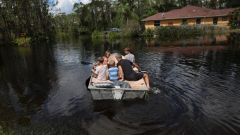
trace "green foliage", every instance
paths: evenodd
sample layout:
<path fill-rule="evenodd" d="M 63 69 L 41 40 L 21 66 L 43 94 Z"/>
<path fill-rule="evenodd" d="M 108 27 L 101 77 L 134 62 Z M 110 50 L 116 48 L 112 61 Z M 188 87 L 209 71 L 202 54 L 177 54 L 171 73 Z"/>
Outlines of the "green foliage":
<path fill-rule="evenodd" d="M 116 13 L 118 14 L 113 18 L 113 22 L 112 22 L 111 26 L 114 27 L 120 28 L 125 25 L 126 21 L 124 15 L 120 13 Z"/>
<path fill-rule="evenodd" d="M 155 32 L 156 31 L 150 28 L 148 28 L 144 31 L 143 35 L 146 36 L 153 36 Z"/>
<path fill-rule="evenodd" d="M 92 34 L 92 38 L 98 38 L 103 37 L 103 33 L 98 31 L 99 30 L 95 30 Z"/>
<path fill-rule="evenodd" d="M 188 22 L 184 22 L 180 25 L 188 25 Z"/>
<path fill-rule="evenodd" d="M 108 32 L 107 37 L 110 39 L 119 37 L 117 32 Z"/>
<path fill-rule="evenodd" d="M 183 25 L 179 26 L 163 26 L 156 28 L 156 34 L 160 36 L 161 37 L 182 37 L 180 36 L 187 37 L 191 37 L 193 35 L 199 35 L 211 33 L 222 31 L 223 28 L 217 27 L 218 26 L 206 25 L 196 26 L 186 25 Z"/>
<path fill-rule="evenodd" d="M 32 40 L 45 39 L 54 39 L 56 33 L 55 28 L 53 24 L 53 16 L 49 11 L 50 9 L 49 4 L 50 0 L 37 0 L 39 1 L 33 0 L 24 1 L 8 0 L 1 0 L 0 13 L 0 20 L 2 28 L 1 27 L 0 34 L 3 42 L 7 43 L 12 42 L 15 38 L 20 36 L 20 33 L 26 33 L 29 38 L 30 36 Z"/>
<path fill-rule="evenodd" d="M 151 10 L 147 10 L 146 13 L 141 16 L 141 19 L 143 19 L 153 15 L 159 12 L 155 9 L 149 9 Z"/>
<path fill-rule="evenodd" d="M 133 20 L 129 20 L 128 24 L 123 25 L 120 29 L 121 29 L 121 32 L 118 34 L 122 37 L 131 37 L 138 36 L 139 33 L 140 35 L 140 31 L 139 31 L 141 28 L 138 22 L 138 21 Z"/>
<path fill-rule="evenodd" d="M 20 38 L 15 39 L 14 42 L 15 43 L 19 46 L 25 46 L 30 45 L 30 40 L 32 39 L 27 37 L 26 39 Z"/>
<path fill-rule="evenodd" d="M 240 27 L 240 8 L 236 8 L 231 14 L 230 12 L 231 18 L 228 25 L 229 25 L 231 29 L 236 29 Z"/>

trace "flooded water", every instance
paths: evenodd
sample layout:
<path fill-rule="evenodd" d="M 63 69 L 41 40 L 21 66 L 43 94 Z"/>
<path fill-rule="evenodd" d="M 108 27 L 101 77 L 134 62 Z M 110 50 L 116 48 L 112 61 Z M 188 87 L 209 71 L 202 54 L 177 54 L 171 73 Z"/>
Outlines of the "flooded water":
<path fill-rule="evenodd" d="M 71 38 L 73 37 L 64 37 L 58 38 L 57 42 L 49 44 L 44 43 L 27 47 L 0 47 L 0 134 L 69 134 L 112 135 L 116 134 L 123 135 L 133 134 L 146 135 L 156 135 L 160 134 L 173 135 L 240 135 L 240 48 L 238 44 L 239 34 L 227 34 L 229 35 L 218 36 L 198 37 L 191 39 L 150 39 L 138 38 L 132 39 L 100 40 L 93 40 L 89 37 Z M 91 94 L 87 89 L 85 85 L 85 81 L 90 75 L 91 65 L 82 65 L 80 61 L 86 61 L 95 62 L 98 56 L 102 56 L 106 50 L 123 53 L 123 49 L 127 46 L 131 48 L 136 58 L 136 62 L 142 69 L 146 70 L 150 77 L 150 85 L 162 91 L 158 94 L 150 93 L 148 100 L 143 100 L 139 99 L 122 101 L 93 101 Z"/>

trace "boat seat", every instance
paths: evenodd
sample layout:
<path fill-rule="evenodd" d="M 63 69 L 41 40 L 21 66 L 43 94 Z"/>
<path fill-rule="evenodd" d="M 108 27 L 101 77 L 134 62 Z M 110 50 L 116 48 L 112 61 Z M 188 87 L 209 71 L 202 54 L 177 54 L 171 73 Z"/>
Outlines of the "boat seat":
<path fill-rule="evenodd" d="M 141 79 L 137 81 L 129 81 L 125 80 L 124 82 L 125 82 L 129 83 L 131 88 L 134 89 L 140 89 L 144 87 L 146 87 L 146 85 L 144 79 Z M 101 82 L 107 82 L 110 83 L 108 82 L 112 83 L 113 83 L 113 82 L 109 80 L 103 81 L 99 80 L 96 78 L 92 77 L 91 83 L 93 83 L 90 85 L 94 85 L 94 83 Z"/>
<path fill-rule="evenodd" d="M 120 81 L 116 81 L 112 83 L 115 85 L 113 86 L 120 86 L 120 88 L 131 88 L 131 85 L 129 83 Z"/>

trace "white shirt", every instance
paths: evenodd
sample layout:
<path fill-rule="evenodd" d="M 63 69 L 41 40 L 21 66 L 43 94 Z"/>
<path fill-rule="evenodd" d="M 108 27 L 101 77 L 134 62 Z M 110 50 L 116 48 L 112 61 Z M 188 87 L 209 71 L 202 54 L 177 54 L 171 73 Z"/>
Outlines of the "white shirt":
<path fill-rule="evenodd" d="M 106 75 L 107 67 L 106 65 L 101 65 L 103 66 L 97 66 L 96 69 L 95 73 L 98 75 L 97 78 L 97 79 L 101 80 L 105 80 L 103 81 L 107 80 L 106 77 L 107 79 Z"/>
<path fill-rule="evenodd" d="M 129 55 L 125 55 L 125 59 L 129 60 L 129 61 L 133 62 L 135 59 L 133 54 L 127 54 Z"/>

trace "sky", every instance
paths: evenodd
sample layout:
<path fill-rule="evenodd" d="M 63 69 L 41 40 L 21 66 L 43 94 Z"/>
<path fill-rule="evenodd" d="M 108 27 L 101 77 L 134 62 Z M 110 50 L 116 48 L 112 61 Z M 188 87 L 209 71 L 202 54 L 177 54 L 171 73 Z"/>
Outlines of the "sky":
<path fill-rule="evenodd" d="M 73 13 L 72 9 L 74 4 L 74 3 L 78 3 L 81 2 L 85 4 L 87 4 L 92 0 L 51 0 L 52 2 L 55 1 L 54 2 L 58 1 L 59 2 L 57 6 L 56 7 L 58 10 L 60 7 L 61 11 L 58 12 L 65 12 L 66 14 Z"/>

